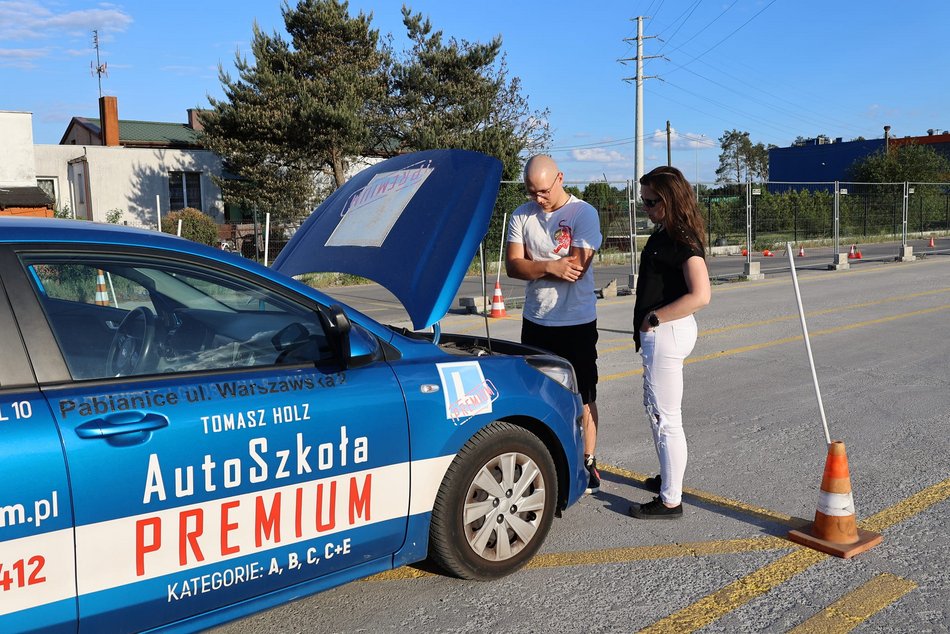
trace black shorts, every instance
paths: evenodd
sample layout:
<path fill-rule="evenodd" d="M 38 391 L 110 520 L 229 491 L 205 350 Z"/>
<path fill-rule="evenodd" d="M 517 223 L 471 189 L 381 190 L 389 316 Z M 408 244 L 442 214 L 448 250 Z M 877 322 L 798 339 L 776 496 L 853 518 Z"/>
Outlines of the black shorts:
<path fill-rule="evenodd" d="M 586 324 L 566 326 L 543 326 L 523 318 L 521 338 L 522 343 L 544 349 L 570 361 L 574 368 L 578 383 L 578 388 L 584 404 L 596 402 L 596 387 L 598 380 L 596 361 L 597 357 L 596 344 L 598 340 L 598 332 L 595 320 Z"/>

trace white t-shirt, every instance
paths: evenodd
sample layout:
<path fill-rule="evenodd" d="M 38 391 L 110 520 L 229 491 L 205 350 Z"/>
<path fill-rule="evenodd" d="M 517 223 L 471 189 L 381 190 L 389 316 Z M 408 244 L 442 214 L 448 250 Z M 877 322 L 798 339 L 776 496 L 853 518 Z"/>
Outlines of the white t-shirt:
<path fill-rule="evenodd" d="M 544 212 L 536 202 L 532 201 L 519 206 L 512 215 L 507 238 L 510 243 L 522 244 L 527 258 L 534 261 L 554 260 L 567 256 L 572 246 L 596 251 L 602 243 L 598 212 L 594 207 L 572 195 L 566 204 L 552 212 Z M 588 323 L 596 319 L 596 298 L 594 288 L 593 263 L 576 283 L 560 280 L 539 279 L 528 282 L 523 313 L 525 318 L 537 324 L 548 326 L 568 326 Z"/>

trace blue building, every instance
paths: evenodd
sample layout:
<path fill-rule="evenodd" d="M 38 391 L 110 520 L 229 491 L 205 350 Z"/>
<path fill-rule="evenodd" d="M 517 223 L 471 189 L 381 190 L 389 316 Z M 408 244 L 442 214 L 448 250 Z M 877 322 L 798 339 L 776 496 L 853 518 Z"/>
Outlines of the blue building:
<path fill-rule="evenodd" d="M 769 150 L 769 182 L 813 183 L 818 182 L 847 181 L 850 179 L 849 170 L 854 162 L 876 152 L 884 151 L 885 139 L 858 140 L 845 142 L 838 138 L 833 140 L 823 136 L 784 148 L 773 148 Z M 891 148 L 910 143 L 929 145 L 938 152 L 950 158 L 950 133 L 930 131 L 927 136 L 890 138 L 887 142 Z"/>

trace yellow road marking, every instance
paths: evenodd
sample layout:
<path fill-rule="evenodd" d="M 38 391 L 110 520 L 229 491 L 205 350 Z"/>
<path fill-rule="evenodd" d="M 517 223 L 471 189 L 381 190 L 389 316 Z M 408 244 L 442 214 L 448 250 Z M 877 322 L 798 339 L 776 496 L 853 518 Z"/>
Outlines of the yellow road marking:
<path fill-rule="evenodd" d="M 695 557 L 712 555 L 742 553 L 756 551 L 783 550 L 794 548 L 794 544 L 785 539 L 777 537 L 756 537 L 752 538 L 636 547 L 629 547 L 537 555 L 526 565 L 526 569 L 555 568 L 559 567 L 626 563 L 634 561 L 670 558 Z"/>
<path fill-rule="evenodd" d="M 819 330 L 809 333 L 810 338 L 837 333 L 859 328 L 890 322 L 897 320 L 941 311 L 950 308 L 950 304 L 945 304 L 940 306 L 903 313 L 896 315 Z M 744 346 L 696 357 L 687 358 L 685 363 L 690 364 L 754 351 L 803 340 L 801 334 L 761 343 Z M 597 380 L 601 382 L 620 379 L 642 374 L 642 367 L 623 372 L 602 376 Z"/>
<path fill-rule="evenodd" d="M 875 532 L 880 532 L 938 503 L 950 498 L 950 478 L 920 491 L 906 499 L 863 520 L 858 522 L 859 526 L 864 529 Z"/>
<path fill-rule="evenodd" d="M 864 308 L 872 306 L 901 301 L 943 293 L 950 292 L 950 288 L 944 288 L 899 296 L 862 303 L 835 307 L 806 313 L 806 318 Z M 703 330 L 699 334 L 700 338 L 732 331 L 758 327 L 795 320 L 799 318 L 797 314 L 781 316 L 766 320 L 736 324 L 716 329 Z M 632 343 L 599 350 L 601 354 L 623 351 L 632 349 L 636 346 Z M 608 341 L 605 343 L 613 343 L 624 340 L 617 339 Z M 861 322 L 865 324 L 874 322 Z"/>
<path fill-rule="evenodd" d="M 821 612 L 794 629 L 790 630 L 789 634 L 843 634 L 850 631 L 876 613 L 886 607 L 917 587 L 916 583 L 884 572 L 862 586 L 846 595 Z"/>
<path fill-rule="evenodd" d="M 708 625 L 762 594 L 767 592 L 828 557 L 823 553 L 809 549 L 801 548 L 773 562 L 705 597 L 699 601 L 660 620 L 640 632 L 652 633 L 678 633 L 693 632 Z"/>
<path fill-rule="evenodd" d="M 912 299 L 950 292 L 950 287 L 891 297 L 883 299 L 812 311 L 806 313 L 806 318 L 869 307 L 889 303 L 906 301 Z M 701 336 L 713 335 L 740 329 L 769 325 L 799 319 L 799 314 L 790 314 L 766 320 L 736 324 L 720 328 L 705 330 L 700 333 Z"/>
<path fill-rule="evenodd" d="M 763 551 L 796 549 L 800 547 L 781 537 L 766 536 L 760 537 L 661 545 L 617 548 L 542 554 L 536 556 L 526 564 L 525 569 L 541 569 L 579 566 L 628 563 L 635 561 L 728 554 Z M 439 576 L 435 573 L 411 567 L 404 567 L 370 576 L 366 579 L 371 581 L 400 580 Z"/>
<path fill-rule="evenodd" d="M 802 549 L 787 555 L 689 606 L 674 613 L 642 631 L 647 632 L 692 632 L 705 626 L 767 592 L 829 556 L 810 549 Z M 870 530 L 880 530 L 894 525 L 950 497 L 950 478 L 923 490 L 859 523 L 860 527 Z"/>

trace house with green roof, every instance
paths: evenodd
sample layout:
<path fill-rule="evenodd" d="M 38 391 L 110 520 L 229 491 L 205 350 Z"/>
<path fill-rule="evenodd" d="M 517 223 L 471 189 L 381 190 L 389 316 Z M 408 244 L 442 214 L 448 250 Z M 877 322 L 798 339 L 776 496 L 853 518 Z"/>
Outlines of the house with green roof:
<path fill-rule="evenodd" d="M 197 110 L 187 110 L 187 122 L 179 123 L 119 119 L 116 96 L 104 96 L 99 99 L 99 118 L 73 116 L 58 145 L 36 145 L 34 149 L 37 185 L 52 195 L 61 215 L 97 221 L 115 220 L 128 225 L 157 228 L 163 215 L 187 207 L 198 209 L 221 223 L 228 221 L 220 189 L 213 178 L 224 174 L 223 162 L 216 154 L 201 147 L 197 139 L 201 128 Z"/>

